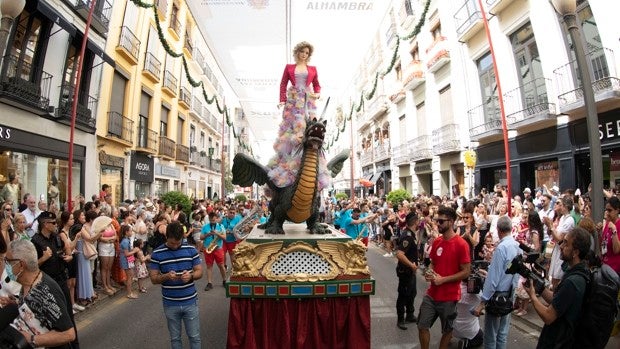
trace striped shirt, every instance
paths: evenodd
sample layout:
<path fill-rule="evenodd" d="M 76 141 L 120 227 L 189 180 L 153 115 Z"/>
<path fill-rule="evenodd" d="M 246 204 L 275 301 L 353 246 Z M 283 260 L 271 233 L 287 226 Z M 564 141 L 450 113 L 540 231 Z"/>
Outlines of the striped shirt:
<path fill-rule="evenodd" d="M 194 266 L 200 265 L 201 261 L 198 253 L 194 247 L 183 243 L 179 249 L 175 250 L 170 249 L 164 244 L 156 248 L 152 253 L 149 269 L 158 271 L 165 274 L 172 270 L 179 274 L 185 271 L 192 271 Z M 180 280 L 167 280 L 162 283 L 162 293 L 164 306 L 175 306 L 192 305 L 196 303 L 197 295 L 195 285 L 193 280 L 185 284 Z"/>

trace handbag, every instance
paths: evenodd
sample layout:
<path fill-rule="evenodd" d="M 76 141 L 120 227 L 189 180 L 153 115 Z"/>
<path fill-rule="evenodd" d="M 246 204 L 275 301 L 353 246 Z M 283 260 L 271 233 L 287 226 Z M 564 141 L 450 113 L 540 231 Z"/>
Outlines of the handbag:
<path fill-rule="evenodd" d="M 94 260 L 98 257 L 98 253 L 95 247 L 94 243 L 87 242 L 86 240 L 83 240 L 83 253 L 86 259 L 90 260 Z"/>
<path fill-rule="evenodd" d="M 496 316 L 503 316 L 507 315 L 511 313 L 513 309 L 512 292 L 512 287 L 511 290 L 506 292 L 495 292 L 486 304 L 486 312 L 491 315 Z"/>

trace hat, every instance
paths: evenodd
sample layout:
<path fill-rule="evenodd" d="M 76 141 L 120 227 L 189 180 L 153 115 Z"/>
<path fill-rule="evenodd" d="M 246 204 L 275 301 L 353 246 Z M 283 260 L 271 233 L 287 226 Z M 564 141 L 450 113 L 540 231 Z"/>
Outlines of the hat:
<path fill-rule="evenodd" d="M 41 222 L 45 220 L 50 221 L 54 221 L 58 218 L 56 216 L 53 212 L 46 211 L 42 211 L 37 218 L 38 221 Z"/>
<path fill-rule="evenodd" d="M 557 193 L 558 191 L 559 193 L 559 189 L 557 185 L 555 185 L 550 189 L 553 191 Z"/>
<path fill-rule="evenodd" d="M 112 218 L 111 218 L 107 216 L 100 216 L 94 219 L 92 224 L 91 229 L 92 234 L 96 234 L 104 230 L 107 226 L 111 224 Z"/>
<path fill-rule="evenodd" d="M 524 193 L 531 193 L 531 189 L 528 187 L 526 187 L 523 192 Z"/>
<path fill-rule="evenodd" d="M 148 201 L 145 205 L 146 208 L 149 209 L 153 208 L 153 206 L 154 206 L 152 202 Z"/>

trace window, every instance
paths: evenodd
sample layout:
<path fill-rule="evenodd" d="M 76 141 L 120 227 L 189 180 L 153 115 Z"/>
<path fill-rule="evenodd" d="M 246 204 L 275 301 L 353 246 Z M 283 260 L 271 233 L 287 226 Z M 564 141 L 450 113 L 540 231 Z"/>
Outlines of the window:
<path fill-rule="evenodd" d="M 423 102 L 416 106 L 416 114 L 417 124 L 418 128 L 417 131 L 418 136 L 420 136 L 427 135 L 426 122 L 425 107 L 425 103 Z"/>
<path fill-rule="evenodd" d="M 148 119 L 145 115 L 140 115 L 139 117 L 138 134 L 138 147 L 145 148 L 147 148 L 148 140 Z"/>
<path fill-rule="evenodd" d="M 400 144 L 402 145 L 406 143 L 408 141 L 407 136 L 407 135 L 406 114 L 404 114 L 399 117 L 399 132 Z"/>
<path fill-rule="evenodd" d="M 452 103 L 451 92 L 451 86 L 449 85 L 439 91 L 439 102 L 441 118 L 441 126 L 443 126 L 454 123 Z"/>
<path fill-rule="evenodd" d="M 403 80 L 402 79 L 402 67 L 400 62 L 395 66 L 394 70 L 395 68 L 396 79 L 399 81 Z"/>
<path fill-rule="evenodd" d="M 433 26 L 431 30 L 431 34 L 433 38 L 434 41 L 440 40 L 442 35 L 441 30 L 441 23 L 439 22 L 434 26 Z"/>
<path fill-rule="evenodd" d="M 411 58 L 412 56 L 413 61 L 419 61 L 420 59 L 419 52 L 419 48 L 417 44 L 417 42 L 414 47 L 410 52 Z"/>
<path fill-rule="evenodd" d="M 200 151 L 204 151 L 205 147 L 205 135 L 204 131 L 201 131 L 200 138 L 199 149 Z"/>
<path fill-rule="evenodd" d="M 178 118 L 177 127 L 177 140 L 176 140 L 178 144 L 183 144 L 183 139 L 184 123 L 184 119 L 180 117 Z"/>
<path fill-rule="evenodd" d="M 15 64 L 20 78 L 26 81 L 35 82 L 40 79 L 40 67 L 44 52 L 41 52 L 43 43 L 45 45 L 45 38 L 49 37 L 51 25 L 44 22 L 42 18 L 30 15 L 25 10 L 19 18 L 14 34 L 13 41 L 9 41 L 12 45 L 9 47 L 11 58 L 11 63 Z"/>
<path fill-rule="evenodd" d="M 515 56 L 521 88 L 523 107 L 525 109 L 547 102 L 547 95 L 544 77 L 540 58 L 531 23 L 528 22 L 514 33 L 510 36 L 511 42 Z"/>
<path fill-rule="evenodd" d="M 190 126 L 189 141 L 190 147 L 193 146 L 195 146 L 195 143 L 196 129 L 194 125 L 192 125 Z"/>
<path fill-rule="evenodd" d="M 168 118 L 169 110 L 166 108 L 162 108 L 161 110 L 160 125 L 160 136 L 165 137 L 169 136 L 168 135 Z"/>
<path fill-rule="evenodd" d="M 483 104 L 485 121 L 494 120 L 499 119 L 499 104 L 497 96 L 497 87 L 491 54 L 487 53 L 479 59 L 477 63 L 481 90 L 482 104 Z"/>

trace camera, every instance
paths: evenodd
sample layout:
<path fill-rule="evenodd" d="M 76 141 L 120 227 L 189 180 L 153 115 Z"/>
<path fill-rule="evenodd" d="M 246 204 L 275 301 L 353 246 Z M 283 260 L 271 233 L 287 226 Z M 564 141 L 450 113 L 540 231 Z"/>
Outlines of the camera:
<path fill-rule="evenodd" d="M 485 278 L 481 275 L 480 270 L 488 270 L 489 262 L 485 260 L 476 260 L 472 262 L 472 271 L 470 275 L 467 279 L 467 293 L 474 294 L 478 294 L 482 289 L 484 284 Z"/>
<path fill-rule="evenodd" d="M 521 243 L 519 247 L 526 253 L 517 255 L 508 266 L 505 272 L 507 274 L 518 274 L 524 277 L 525 279 L 533 281 L 534 288 L 537 294 L 541 294 L 546 286 L 548 286 L 547 276 L 545 269 L 538 261 L 541 253 L 533 252 L 531 248 Z"/>

